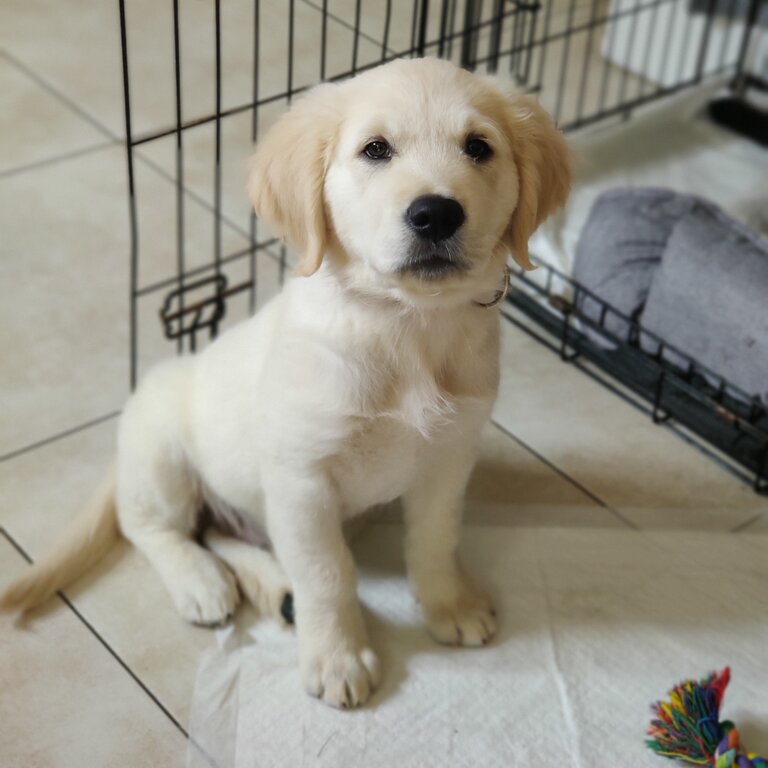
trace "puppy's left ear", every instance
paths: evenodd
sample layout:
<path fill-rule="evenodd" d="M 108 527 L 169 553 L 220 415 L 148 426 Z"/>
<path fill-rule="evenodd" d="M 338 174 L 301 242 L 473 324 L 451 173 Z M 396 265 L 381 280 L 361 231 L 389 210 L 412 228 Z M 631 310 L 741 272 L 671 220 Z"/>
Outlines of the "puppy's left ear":
<path fill-rule="evenodd" d="M 324 187 L 325 176 L 332 151 L 339 119 L 338 98 L 338 85 L 323 84 L 312 89 L 284 114 L 259 142 L 251 162 L 248 190 L 257 215 L 275 227 L 279 235 L 303 254 L 297 272 L 307 277 L 316 272 L 320 265 L 329 240 L 329 221 L 325 210 Z"/>
<path fill-rule="evenodd" d="M 516 262 L 525 269 L 533 269 L 528 252 L 528 239 L 545 219 L 565 204 L 569 195 L 572 176 L 571 154 L 563 135 L 556 127 L 553 119 L 532 97 L 519 94 L 507 95 L 506 121 L 505 130 L 512 148 L 518 173 L 519 188 L 517 205 L 502 239 L 510 250 Z"/>

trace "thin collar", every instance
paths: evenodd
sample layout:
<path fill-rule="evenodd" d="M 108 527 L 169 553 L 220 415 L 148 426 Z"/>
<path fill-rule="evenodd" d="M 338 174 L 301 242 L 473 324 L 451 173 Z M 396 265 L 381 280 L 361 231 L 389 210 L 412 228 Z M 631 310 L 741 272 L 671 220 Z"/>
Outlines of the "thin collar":
<path fill-rule="evenodd" d="M 488 302 L 483 302 L 475 300 L 473 302 L 474 305 L 482 308 L 492 308 L 498 306 L 506 297 L 510 289 L 511 277 L 511 273 L 509 267 L 505 265 L 503 273 L 504 279 L 503 287 L 497 292 L 492 300 Z"/>

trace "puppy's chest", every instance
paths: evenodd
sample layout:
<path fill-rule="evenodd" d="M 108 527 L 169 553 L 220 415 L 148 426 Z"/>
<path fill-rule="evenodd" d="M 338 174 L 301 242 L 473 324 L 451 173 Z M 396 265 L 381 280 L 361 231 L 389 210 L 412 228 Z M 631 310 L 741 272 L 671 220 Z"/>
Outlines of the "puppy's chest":
<path fill-rule="evenodd" d="M 388 416 L 357 421 L 342 450 L 333 460 L 332 467 L 334 478 L 341 494 L 345 511 L 349 514 L 354 514 L 374 505 L 388 502 L 402 495 L 410 486 L 428 457 L 430 448 L 434 448 L 433 441 L 402 421 Z"/>
<path fill-rule="evenodd" d="M 334 473 L 348 512 L 354 513 L 376 504 L 385 503 L 405 493 L 436 450 L 446 442 L 461 438 L 460 424 L 466 420 L 466 403 L 441 386 L 439 380 L 422 376 L 416 381 L 392 385 L 392 390 L 381 397 L 372 412 L 351 420 L 349 435 L 335 461 Z"/>

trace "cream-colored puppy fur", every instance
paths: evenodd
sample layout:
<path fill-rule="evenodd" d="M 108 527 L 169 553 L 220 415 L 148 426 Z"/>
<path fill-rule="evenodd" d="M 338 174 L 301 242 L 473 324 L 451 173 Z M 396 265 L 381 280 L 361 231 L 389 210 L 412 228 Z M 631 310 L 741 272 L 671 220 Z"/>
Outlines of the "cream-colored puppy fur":
<path fill-rule="evenodd" d="M 430 631 L 439 642 L 480 645 L 491 638 L 497 625 L 489 598 L 466 577 L 456 557 L 464 489 L 473 466 L 478 436 L 494 402 L 498 380 L 499 312 L 479 306 L 500 288 L 507 253 L 527 267 L 527 240 L 539 223 L 566 200 L 570 177 L 565 142 L 547 114 L 531 99 L 512 93 L 443 61 L 424 59 L 392 62 L 339 85 L 321 85 L 302 98 L 267 134 L 255 154 L 249 185 L 256 211 L 304 254 L 299 273 L 259 314 L 224 334 L 198 356 L 170 360 L 153 370 L 130 399 L 121 418 L 115 471 L 59 547 L 0 597 L 4 609 L 27 609 L 67 583 L 111 545 L 118 527 L 155 565 L 180 613 L 191 622 L 216 624 L 233 612 L 239 597 L 233 570 L 247 595 L 274 616 L 288 588 L 294 594 L 301 672 L 308 691 L 337 707 L 363 704 L 379 679 L 379 664 L 368 638 L 356 592 L 355 565 L 342 533 L 342 523 L 372 506 L 403 497 L 408 575 Z M 448 241 L 424 244 L 405 220 L 411 202 L 427 194 L 456 200 L 463 207 L 464 221 Z M 265 530 L 275 554 L 212 534 L 205 549 L 192 538 L 203 502 L 241 527 Z M 410 267 L 432 252 L 461 268 L 433 271 Z"/>

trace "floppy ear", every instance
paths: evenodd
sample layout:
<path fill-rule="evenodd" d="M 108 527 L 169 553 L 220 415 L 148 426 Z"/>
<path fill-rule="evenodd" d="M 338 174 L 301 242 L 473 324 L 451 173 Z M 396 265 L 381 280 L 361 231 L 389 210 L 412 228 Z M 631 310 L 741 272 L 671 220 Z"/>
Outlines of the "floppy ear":
<path fill-rule="evenodd" d="M 519 94 L 510 94 L 507 98 L 506 121 L 505 130 L 511 145 L 517 167 L 519 183 L 518 202 L 509 224 L 502 238 L 518 264 L 525 269 L 533 269 L 528 252 L 528 239 L 547 217 L 565 204 L 569 194 L 572 176 L 570 151 L 563 135 L 556 127 L 553 119 L 532 97 Z"/>
<path fill-rule="evenodd" d="M 324 180 L 338 126 L 338 86 L 325 84 L 311 90 L 283 115 L 258 144 L 251 162 L 248 190 L 257 215 L 274 226 L 278 234 L 303 254 L 297 272 L 308 277 L 319 268 L 329 239 L 329 219 L 325 212 Z"/>

